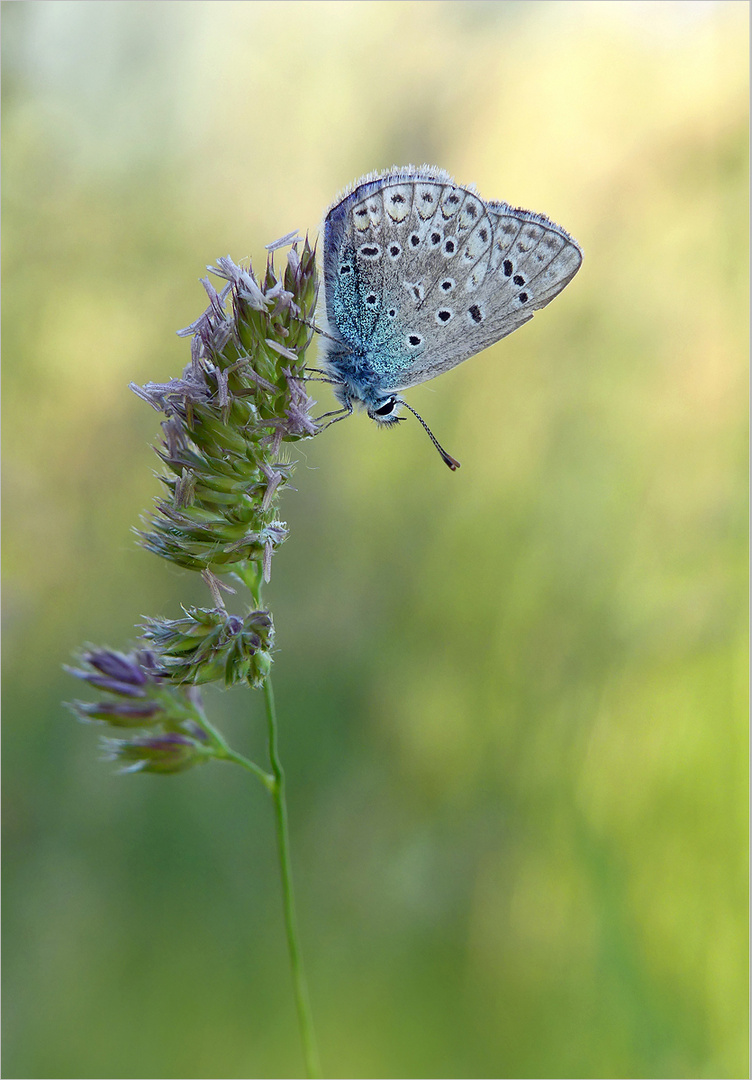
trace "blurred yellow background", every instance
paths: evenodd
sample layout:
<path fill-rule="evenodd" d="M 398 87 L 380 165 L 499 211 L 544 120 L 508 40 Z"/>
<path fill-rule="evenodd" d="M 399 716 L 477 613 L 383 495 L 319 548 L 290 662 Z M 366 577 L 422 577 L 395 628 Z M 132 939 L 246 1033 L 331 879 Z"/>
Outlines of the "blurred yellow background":
<path fill-rule="evenodd" d="M 302 1070 L 283 935 L 270 805 L 242 772 L 217 764 L 174 778 L 118 776 L 99 759 L 95 730 L 75 724 L 60 703 L 82 692 L 60 668 L 84 641 L 126 647 L 143 615 L 177 616 L 180 603 L 210 601 L 193 580 L 138 548 L 130 530 L 159 488 L 152 474 L 158 418 L 126 385 L 179 375 L 190 347 L 173 333 L 204 310 L 203 267 L 225 253 L 263 265 L 265 245 L 295 227 L 315 233 L 327 206 L 358 175 L 395 164 L 435 163 L 484 195 L 550 215 L 581 242 L 585 266 L 563 295 L 514 336 L 408 396 L 463 468 L 450 474 L 415 422 L 385 434 L 360 415 L 297 447 L 299 466 L 282 508 L 291 530 L 268 591 L 279 645 L 275 670 L 303 942 L 326 1077 L 743 1077 L 747 1075 L 746 762 L 746 503 L 748 228 L 748 5 L 744 3 L 420 2 L 32 2 L 3 4 L 3 296 L 5 583 L 5 1077 L 297 1077 Z M 240 750 L 263 755 L 263 706 L 259 696 L 239 691 L 211 696 L 212 715 Z"/>

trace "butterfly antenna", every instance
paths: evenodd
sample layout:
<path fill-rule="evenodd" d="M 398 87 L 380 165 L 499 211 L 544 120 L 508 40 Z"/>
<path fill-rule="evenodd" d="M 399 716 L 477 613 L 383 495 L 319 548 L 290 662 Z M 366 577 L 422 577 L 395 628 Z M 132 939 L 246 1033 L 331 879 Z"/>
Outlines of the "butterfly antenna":
<path fill-rule="evenodd" d="M 403 400 L 400 400 L 400 404 L 404 405 L 419 421 L 429 436 L 433 444 L 441 456 L 443 461 L 453 472 L 460 468 L 460 463 L 445 451 L 436 438 L 426 423 L 416 410 Z"/>

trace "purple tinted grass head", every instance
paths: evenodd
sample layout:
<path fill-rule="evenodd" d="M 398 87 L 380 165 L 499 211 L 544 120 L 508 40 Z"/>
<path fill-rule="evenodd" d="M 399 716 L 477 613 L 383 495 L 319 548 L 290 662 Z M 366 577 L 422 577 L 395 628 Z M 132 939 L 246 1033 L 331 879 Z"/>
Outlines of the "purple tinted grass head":
<path fill-rule="evenodd" d="M 103 721 L 114 727 L 145 727 L 160 720 L 164 712 L 163 708 L 156 702 L 147 702 L 136 704 L 117 701 L 104 701 L 96 703 L 88 703 L 76 701 L 71 703 L 71 707 L 75 714 L 82 720 Z"/>
<path fill-rule="evenodd" d="M 149 647 L 126 654 L 107 649 L 89 649 L 81 655 L 80 661 L 83 666 L 65 668 L 68 672 L 104 694 L 98 702 L 74 701 L 68 706 L 80 720 L 87 722 L 101 722 L 117 728 L 154 728 L 159 725 L 166 732 L 180 733 L 192 730 L 198 718 L 202 718 L 202 702 L 197 688 L 172 684 L 170 674 L 165 668 L 156 651 Z"/>
<path fill-rule="evenodd" d="M 192 738 L 187 735 L 168 733 L 162 735 L 137 737 L 129 740 L 109 739 L 103 740 L 104 755 L 106 760 L 115 761 L 122 764 L 121 772 L 149 772 L 165 774 L 173 774 L 184 771 L 209 759 L 202 745 L 203 739 Z"/>
<path fill-rule="evenodd" d="M 174 683 L 202 684 L 220 680 L 226 687 L 240 682 L 259 687 L 270 670 L 274 632 L 271 617 L 267 611 L 251 611 L 243 619 L 219 609 L 209 610 L 193 608 L 185 610 L 185 617 L 177 620 L 149 619 L 143 628 L 143 638 L 151 643 L 159 653 L 163 673 Z"/>
<path fill-rule="evenodd" d="M 311 437 L 318 431 L 310 415 L 314 403 L 306 393 L 303 375 L 305 350 L 309 342 L 318 289 L 314 251 L 306 239 L 299 254 L 295 247 L 288 253 L 286 270 L 279 276 L 270 257 L 263 279 L 224 256 L 210 270 L 228 283 L 218 292 L 206 278 L 202 281 L 210 302 L 201 316 L 178 334 L 192 337 L 191 361 L 180 378 L 131 388 L 164 416 L 162 445 L 156 450 L 167 471 L 161 478 L 167 491 L 139 534 L 143 546 L 182 567 L 221 574 L 233 571 L 238 563 L 256 561 L 268 572 L 273 552 L 288 534 L 276 511 L 277 498 L 290 478 L 291 464 L 279 458 L 282 443 Z"/>
<path fill-rule="evenodd" d="M 82 653 L 80 660 L 87 667 L 81 668 L 64 668 L 71 674 L 97 688 L 116 695 L 133 698 L 141 698 L 147 696 L 147 687 L 158 677 L 155 653 L 146 650 L 136 651 L 128 655 L 107 649 L 98 649 L 92 648 Z"/>

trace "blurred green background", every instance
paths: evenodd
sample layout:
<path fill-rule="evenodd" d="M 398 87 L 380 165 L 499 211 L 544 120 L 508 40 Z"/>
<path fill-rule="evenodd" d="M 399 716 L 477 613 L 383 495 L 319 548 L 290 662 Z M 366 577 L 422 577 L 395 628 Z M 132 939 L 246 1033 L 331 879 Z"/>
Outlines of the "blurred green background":
<path fill-rule="evenodd" d="M 303 940 L 326 1077 L 743 1077 L 747 1075 L 746 508 L 748 225 L 748 5 L 744 3 L 462 3 L 27 2 L 3 4 L 3 275 L 5 596 L 5 1077 L 299 1077 L 302 1070 L 282 928 L 271 806 L 243 772 L 217 764 L 174 778 L 118 776 L 100 760 L 95 730 L 76 724 L 60 703 L 81 691 L 60 668 L 84 641 L 126 647 L 142 615 L 178 615 L 180 602 L 208 602 L 197 583 L 139 549 L 130 530 L 155 493 L 157 417 L 126 385 L 179 375 L 190 350 L 174 333 L 204 310 L 204 265 L 225 253 L 263 263 L 264 245 L 293 228 L 314 231 L 343 186 L 369 170 L 427 160 L 495 198 L 545 213 L 568 228 L 585 249 L 584 267 L 567 291 L 520 333 L 408 396 L 463 467 L 451 475 L 415 422 L 385 434 L 360 415 L 298 448 L 295 487 L 282 501 L 291 532 L 267 592 L 279 634 L 275 671 Z M 262 699 L 239 691 L 211 696 L 212 715 L 241 750 L 264 754 Z"/>

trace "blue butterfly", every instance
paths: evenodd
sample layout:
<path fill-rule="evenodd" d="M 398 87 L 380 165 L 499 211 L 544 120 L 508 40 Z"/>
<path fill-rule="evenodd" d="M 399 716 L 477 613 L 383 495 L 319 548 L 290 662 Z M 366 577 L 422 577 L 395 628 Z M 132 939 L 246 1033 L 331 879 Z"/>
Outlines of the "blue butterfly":
<path fill-rule="evenodd" d="M 416 414 L 450 469 L 460 465 L 442 449 L 421 417 L 400 396 L 400 392 L 443 373 L 513 332 L 553 299 L 572 279 L 582 263 L 582 250 L 568 232 L 541 215 L 499 202 L 484 202 L 472 187 L 460 187 L 441 169 L 427 166 L 398 168 L 361 178 L 328 210 L 324 225 L 324 278 L 325 294 L 323 363 L 342 408 L 336 418 L 345 418 L 357 404 L 379 425 L 396 424 L 400 405 Z"/>

